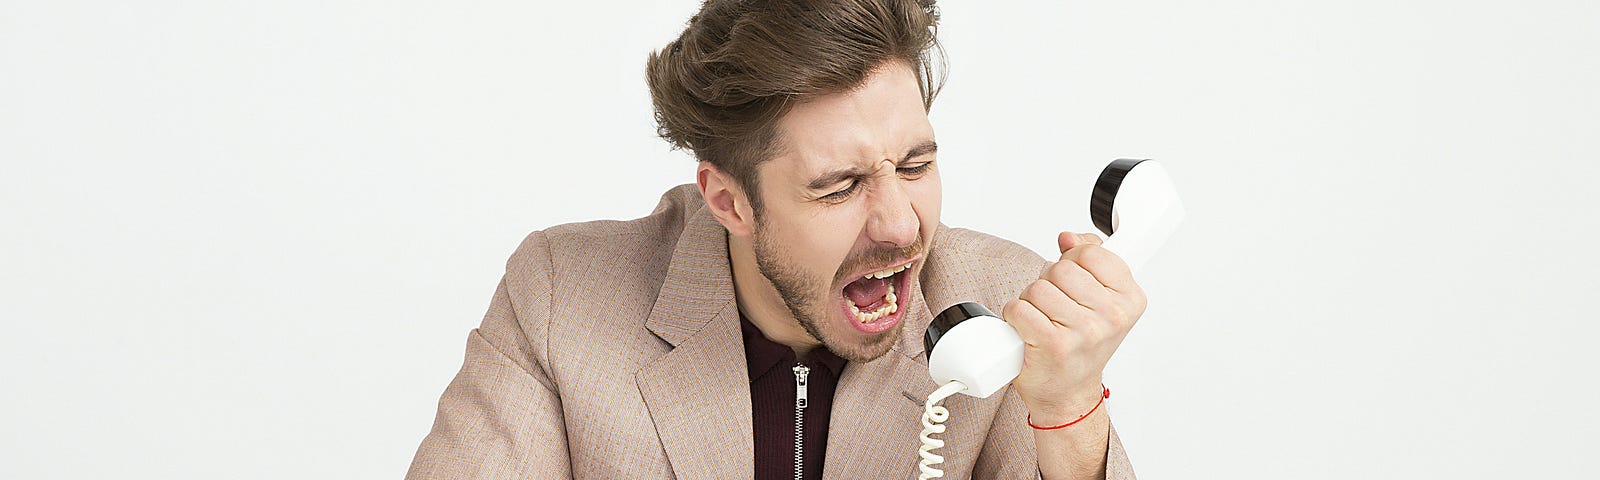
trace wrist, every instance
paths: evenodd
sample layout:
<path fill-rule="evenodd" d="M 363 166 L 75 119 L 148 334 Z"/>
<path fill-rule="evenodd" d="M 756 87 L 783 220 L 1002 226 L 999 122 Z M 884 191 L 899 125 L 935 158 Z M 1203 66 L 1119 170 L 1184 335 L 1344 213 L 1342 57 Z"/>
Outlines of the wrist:
<path fill-rule="evenodd" d="M 1098 413 L 1104 408 L 1103 404 L 1109 396 L 1109 389 L 1102 384 L 1097 384 L 1091 389 L 1074 388 L 1071 397 L 1053 399 L 1057 401 L 1029 404 L 1028 422 L 1034 429 L 1049 430 L 1070 426 Z"/>

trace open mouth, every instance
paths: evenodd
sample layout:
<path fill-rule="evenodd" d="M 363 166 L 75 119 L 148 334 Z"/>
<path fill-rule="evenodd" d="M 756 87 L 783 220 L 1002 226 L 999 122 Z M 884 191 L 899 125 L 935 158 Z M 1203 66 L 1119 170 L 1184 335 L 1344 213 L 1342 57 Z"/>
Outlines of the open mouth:
<path fill-rule="evenodd" d="M 902 264 L 867 274 L 846 285 L 842 290 L 841 301 L 844 312 L 851 324 L 864 333 L 878 333 L 889 329 L 899 323 L 908 302 L 903 296 L 908 293 L 910 275 L 908 273 L 916 261 L 909 261 Z"/>

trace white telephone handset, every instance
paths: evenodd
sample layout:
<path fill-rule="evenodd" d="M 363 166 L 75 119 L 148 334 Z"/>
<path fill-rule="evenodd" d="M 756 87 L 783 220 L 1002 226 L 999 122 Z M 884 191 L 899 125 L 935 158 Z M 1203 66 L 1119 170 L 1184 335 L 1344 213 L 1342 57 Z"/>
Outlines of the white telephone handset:
<path fill-rule="evenodd" d="M 943 421 L 948 418 L 948 410 L 937 404 L 957 392 L 984 399 L 1002 389 L 1019 374 L 1023 361 L 1023 344 L 1015 330 L 1001 318 L 977 303 L 965 302 L 946 308 L 932 320 L 925 336 L 930 376 L 942 386 L 929 396 L 923 419 L 920 476 L 923 480 L 942 477 L 943 472 L 932 466 L 944 460 L 931 452 L 945 443 L 930 436 L 945 431 Z M 1155 161 L 1120 159 L 1108 165 L 1097 180 L 1090 202 L 1091 219 L 1108 237 L 1102 245 L 1123 259 L 1136 273 L 1182 222 L 1185 212 L 1170 178 L 1164 168 Z"/>

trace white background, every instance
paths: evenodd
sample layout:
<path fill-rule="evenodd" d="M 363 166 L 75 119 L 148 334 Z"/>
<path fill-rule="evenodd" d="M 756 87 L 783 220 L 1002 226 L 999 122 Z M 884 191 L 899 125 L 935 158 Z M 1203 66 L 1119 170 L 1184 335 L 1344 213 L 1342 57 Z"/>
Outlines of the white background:
<path fill-rule="evenodd" d="M 646 215 L 662 190 L 692 180 L 693 162 L 655 137 L 642 73 L 646 54 L 676 36 L 696 2 L 145 1 L 109 2 L 3 0 L 0 8 L 0 478 L 396 478 L 403 474 L 514 247 L 526 232 L 564 222 Z M 1050 254 L 1058 229 L 1087 230 L 1087 190 L 1102 164 L 1116 157 L 1157 157 L 1171 169 L 1190 209 L 1187 224 L 1143 273 L 1153 304 L 1108 371 L 1115 419 L 1144 478 L 1408 478 L 1595 477 L 1598 419 L 1594 314 L 1600 142 L 1600 8 L 1588 1 L 1255 1 L 947 2 L 941 34 L 950 59 L 950 83 L 933 110 L 945 180 L 944 223 L 990 231 Z"/>

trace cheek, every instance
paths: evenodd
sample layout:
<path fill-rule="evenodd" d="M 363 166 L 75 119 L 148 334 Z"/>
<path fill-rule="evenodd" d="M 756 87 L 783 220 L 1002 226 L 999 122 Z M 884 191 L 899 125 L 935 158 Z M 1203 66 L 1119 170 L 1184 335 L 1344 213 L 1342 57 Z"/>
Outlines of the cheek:
<path fill-rule="evenodd" d="M 795 230 L 798 234 L 791 237 L 793 244 L 784 246 L 800 264 L 795 266 L 813 274 L 817 280 L 832 288 L 839 268 L 848 256 L 856 240 L 855 233 L 860 231 L 858 226 L 848 226 L 854 219 L 844 216 L 817 216 Z"/>
<path fill-rule="evenodd" d="M 938 225 L 942 206 L 942 184 L 936 169 L 927 176 L 916 182 L 912 182 L 908 192 L 921 225 L 921 229 L 931 235 Z"/>
<path fill-rule="evenodd" d="M 816 233 L 817 237 L 816 250 L 818 254 L 814 259 L 819 272 L 831 285 L 836 278 L 842 265 L 856 246 L 861 228 L 851 223 L 851 219 L 841 219 L 841 222 L 820 225 Z"/>

